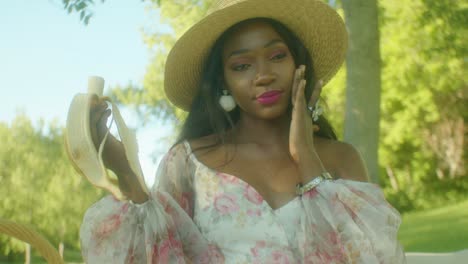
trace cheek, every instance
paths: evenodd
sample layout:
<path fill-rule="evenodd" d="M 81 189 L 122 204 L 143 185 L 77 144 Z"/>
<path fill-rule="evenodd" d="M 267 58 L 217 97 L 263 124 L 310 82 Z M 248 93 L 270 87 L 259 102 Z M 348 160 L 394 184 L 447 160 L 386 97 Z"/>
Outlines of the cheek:
<path fill-rule="evenodd" d="M 294 80 L 295 69 L 293 68 L 291 69 L 289 69 L 289 73 L 287 79 L 288 83 L 289 82 L 291 88 Z"/>
<path fill-rule="evenodd" d="M 225 80 L 224 84 L 229 91 L 233 94 L 245 94 L 249 92 L 252 85 L 253 79 L 256 76 L 252 76 L 251 71 L 242 72 L 238 73 L 228 72 L 225 69 L 224 74 L 224 80 Z"/>

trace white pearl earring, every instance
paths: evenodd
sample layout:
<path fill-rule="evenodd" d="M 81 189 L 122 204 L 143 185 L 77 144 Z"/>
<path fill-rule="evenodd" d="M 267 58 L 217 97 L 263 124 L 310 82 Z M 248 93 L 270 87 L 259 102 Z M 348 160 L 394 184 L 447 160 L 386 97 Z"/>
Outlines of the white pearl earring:
<path fill-rule="evenodd" d="M 223 92 L 224 96 L 223 94 L 219 99 L 219 103 L 223 109 L 227 112 L 229 112 L 233 110 L 236 106 L 236 104 L 232 96 L 230 95 L 228 95 L 228 91 L 224 89 Z"/>

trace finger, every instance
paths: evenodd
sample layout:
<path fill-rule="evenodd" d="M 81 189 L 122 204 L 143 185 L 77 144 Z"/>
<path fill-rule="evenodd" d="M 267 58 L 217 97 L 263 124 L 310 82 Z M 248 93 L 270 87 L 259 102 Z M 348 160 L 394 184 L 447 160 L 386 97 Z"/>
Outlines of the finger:
<path fill-rule="evenodd" d="M 304 79 L 302 79 L 299 84 L 297 90 L 295 101 L 297 107 L 305 107 L 305 102 L 304 95 L 306 84 L 306 80 Z"/>
<path fill-rule="evenodd" d="M 315 105 L 317 102 L 319 100 L 323 85 L 323 81 L 321 80 L 319 80 L 316 84 L 309 100 L 309 106 L 315 106 Z"/>
<path fill-rule="evenodd" d="M 297 93 L 298 88 L 302 79 L 303 79 L 305 66 L 303 65 L 301 65 L 296 69 L 292 87 L 292 94 L 291 98 L 293 106 L 295 104 L 295 100 Z"/>
<path fill-rule="evenodd" d="M 294 106 L 295 102 L 296 91 L 300 74 L 299 69 L 299 68 L 295 70 L 295 74 L 294 75 L 292 87 L 291 100 L 292 105 Z"/>
<path fill-rule="evenodd" d="M 108 106 L 107 102 L 103 101 L 99 99 L 95 100 L 92 98 L 91 97 L 90 109 L 91 113 L 100 112 L 105 110 L 109 107 Z"/>
<path fill-rule="evenodd" d="M 96 147 L 101 140 L 101 134 L 99 130 L 99 126 L 98 124 L 100 120 L 104 113 L 105 113 L 106 109 L 101 107 L 96 106 L 95 108 L 90 111 L 90 121 L 89 121 L 91 136 L 93 140 L 93 144 L 94 143 Z"/>
<path fill-rule="evenodd" d="M 111 113 L 111 111 L 112 110 L 108 109 L 102 113 L 97 125 L 97 130 L 99 137 L 100 140 L 102 140 L 109 129 L 107 126 L 107 122 L 109 117 Z"/>
<path fill-rule="evenodd" d="M 97 106 L 98 106 L 100 102 L 99 98 L 96 94 L 92 94 L 89 100 L 90 100 L 90 108 L 93 109 Z"/>
<path fill-rule="evenodd" d="M 97 106 L 90 110 L 90 125 L 95 126 L 97 125 L 103 114 L 106 110 L 106 108 L 98 106 Z"/>
<path fill-rule="evenodd" d="M 97 132 L 97 128 L 94 124 L 94 123 L 90 121 L 90 132 L 93 143 L 96 149 L 97 149 L 97 143 L 99 139 L 98 138 Z"/>
<path fill-rule="evenodd" d="M 108 108 L 108 104 L 105 98 L 100 98 L 99 101 L 99 106 L 104 108 Z"/>

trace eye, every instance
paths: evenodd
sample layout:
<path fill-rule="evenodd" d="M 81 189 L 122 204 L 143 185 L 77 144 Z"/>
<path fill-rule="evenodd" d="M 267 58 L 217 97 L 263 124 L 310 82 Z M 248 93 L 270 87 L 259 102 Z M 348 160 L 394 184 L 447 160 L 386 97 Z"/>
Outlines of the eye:
<path fill-rule="evenodd" d="M 235 65 L 231 68 L 235 71 L 242 71 L 246 70 L 251 66 L 248 64 L 237 64 L 239 65 Z"/>
<path fill-rule="evenodd" d="M 286 57 L 287 56 L 286 52 L 277 52 L 279 53 L 275 53 L 271 58 L 273 60 L 279 60 Z"/>

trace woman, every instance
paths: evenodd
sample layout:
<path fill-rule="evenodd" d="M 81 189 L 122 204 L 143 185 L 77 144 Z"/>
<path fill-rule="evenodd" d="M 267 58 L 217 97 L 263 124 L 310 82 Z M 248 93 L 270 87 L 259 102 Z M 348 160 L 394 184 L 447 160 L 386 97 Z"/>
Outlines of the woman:
<path fill-rule="evenodd" d="M 396 237 L 400 221 L 399 213 L 386 203 L 379 188 L 366 182 L 367 173 L 359 155 L 352 146 L 338 141 L 326 119 L 319 117 L 320 111 L 316 104 L 323 86 L 336 72 L 343 61 L 346 48 L 346 32 L 342 21 L 335 11 L 319 0 L 225 0 L 218 3 L 207 16 L 186 32 L 177 42 L 168 57 L 165 74 L 165 92 L 173 104 L 189 112 L 178 141 L 166 155 L 158 171 L 159 183 L 148 196 L 143 192 L 127 163 L 120 143 L 113 137 L 107 142 L 104 157 L 106 166 L 118 175 L 120 187 L 129 201 L 118 201 L 110 197 L 104 198 L 87 211 L 82 227 L 81 238 L 84 259 L 90 263 L 404 263 L 404 255 Z M 110 113 L 103 104 L 96 107 L 92 117 L 93 140 L 97 144 L 106 132 L 106 120 Z"/>

